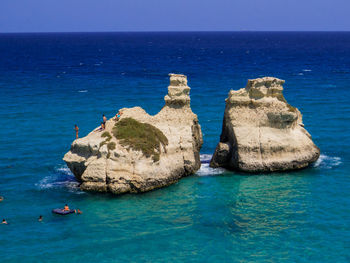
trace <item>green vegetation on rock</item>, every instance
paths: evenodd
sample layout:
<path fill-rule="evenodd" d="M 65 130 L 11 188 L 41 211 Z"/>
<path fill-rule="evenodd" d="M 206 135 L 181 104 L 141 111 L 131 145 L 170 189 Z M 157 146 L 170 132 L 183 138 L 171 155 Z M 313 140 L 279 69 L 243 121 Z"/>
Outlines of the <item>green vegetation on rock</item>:
<path fill-rule="evenodd" d="M 110 151 L 115 149 L 116 147 L 116 143 L 114 142 L 110 142 L 111 138 L 112 140 L 112 135 L 107 131 L 106 131 L 101 134 L 101 138 L 102 137 L 106 139 L 100 143 L 100 147 L 101 147 L 106 144 L 107 144 L 108 154 L 107 153 L 107 158 L 111 157 L 110 156 Z"/>
<path fill-rule="evenodd" d="M 168 140 L 166 136 L 157 128 L 152 125 L 146 123 L 142 123 L 134 119 L 130 118 L 124 118 L 117 122 L 113 128 L 112 132 L 115 137 L 120 140 L 120 144 L 136 150 L 142 151 L 146 157 L 152 157 L 154 162 L 160 161 L 159 160 L 161 148 L 161 144 L 165 148 L 168 144 Z"/>
<path fill-rule="evenodd" d="M 274 93 L 270 94 L 267 96 L 277 98 L 278 100 L 283 102 L 287 102 L 283 95 L 284 94 L 278 93 Z"/>
<path fill-rule="evenodd" d="M 107 131 L 106 131 L 102 133 L 101 137 L 105 137 L 106 139 L 106 141 L 110 141 L 112 138 L 111 134 Z"/>
<path fill-rule="evenodd" d="M 297 111 L 296 108 L 287 103 L 288 110 L 291 112 L 296 112 Z"/>
<path fill-rule="evenodd" d="M 109 142 L 107 145 L 108 150 L 114 150 L 116 147 L 116 143 L 114 142 Z"/>

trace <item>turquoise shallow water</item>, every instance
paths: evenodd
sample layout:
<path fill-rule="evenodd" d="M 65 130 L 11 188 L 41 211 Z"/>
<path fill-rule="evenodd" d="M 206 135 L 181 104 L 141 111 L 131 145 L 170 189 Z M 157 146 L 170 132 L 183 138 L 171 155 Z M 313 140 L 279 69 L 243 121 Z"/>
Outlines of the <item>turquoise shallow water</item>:
<path fill-rule="evenodd" d="M 0 262 L 126 262 L 350 262 L 350 168 L 349 159 L 350 105 L 350 33 L 260 33 L 154 33 L 56 34 L 0 34 L 0 126 L 0 194 L 6 198 L 0 205 L 0 219 L 6 218 L 10 225 L 0 225 Z M 81 135 L 85 135 L 99 124 L 102 112 L 111 118 L 119 108 L 139 105 L 152 114 L 161 109 L 167 89 L 169 72 L 188 74 L 192 109 L 198 115 L 204 136 L 202 152 L 202 168 L 194 175 L 183 179 L 170 187 L 138 195 L 125 195 L 117 197 L 107 194 L 92 194 L 79 191 L 77 183 L 61 159 L 74 138 L 73 124 L 78 123 Z M 272 75 L 286 80 L 284 93 L 289 103 L 301 109 L 306 127 L 321 150 L 321 158 L 312 168 L 294 172 L 252 176 L 208 167 L 208 161 L 219 139 L 226 96 L 229 90 L 244 87 L 248 78 Z M 84 214 L 61 217 L 52 215 L 50 210 L 65 204 L 80 208 Z M 36 220 L 41 213 L 45 220 L 40 223 Z"/>

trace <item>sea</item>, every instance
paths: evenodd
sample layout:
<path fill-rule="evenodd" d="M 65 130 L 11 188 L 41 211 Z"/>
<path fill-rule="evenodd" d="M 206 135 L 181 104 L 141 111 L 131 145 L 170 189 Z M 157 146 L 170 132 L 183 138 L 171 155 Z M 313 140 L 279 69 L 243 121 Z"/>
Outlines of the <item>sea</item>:
<path fill-rule="evenodd" d="M 0 220 L 6 219 L 9 225 L 0 225 L 0 262 L 248 262 L 350 262 L 350 32 L 126 32 L 122 33 L 52 33 L 0 34 L 0 143 L 0 195 L 5 198 L 0 204 Z M 169 80 L 168 73 L 181 73 L 187 75 L 191 93 L 191 108 L 198 116 L 202 129 L 204 142 L 201 152 L 202 166 L 198 172 L 168 187 L 145 193 L 116 196 L 109 194 L 87 193 L 79 190 L 78 183 L 62 159 L 75 137 L 74 124 L 78 125 L 82 137 L 99 125 L 103 114 L 111 119 L 121 107 L 142 106 L 149 114 L 156 114 L 163 106 Z M 230 90 L 244 88 L 248 80 L 265 76 L 277 77 L 285 80 L 284 93 L 286 100 L 301 111 L 306 128 L 321 151 L 320 159 L 309 168 L 298 171 L 255 175 L 210 168 L 208 163 L 220 138 L 226 98 Z M 65 205 L 82 210 L 82 215 L 55 216 L 51 210 Z M 39 215 L 43 216 L 43 222 L 38 222 Z"/>

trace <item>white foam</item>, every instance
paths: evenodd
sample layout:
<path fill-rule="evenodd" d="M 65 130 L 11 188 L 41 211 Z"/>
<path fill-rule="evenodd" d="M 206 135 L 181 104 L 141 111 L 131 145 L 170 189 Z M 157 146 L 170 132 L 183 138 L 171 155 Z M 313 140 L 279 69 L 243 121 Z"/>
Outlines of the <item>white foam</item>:
<path fill-rule="evenodd" d="M 305 75 L 302 73 L 298 73 L 298 75 Z"/>
<path fill-rule="evenodd" d="M 77 92 L 81 93 L 85 93 L 89 91 L 87 90 L 80 90 Z"/>
<path fill-rule="evenodd" d="M 225 172 L 225 169 L 223 168 L 213 168 L 209 167 L 209 163 L 212 157 L 212 155 L 208 154 L 201 154 L 200 157 L 201 163 L 201 167 L 196 173 L 196 175 L 201 176 L 208 176 L 221 174 Z"/>
<path fill-rule="evenodd" d="M 313 70 L 307 69 L 302 70 L 305 72 L 311 72 Z"/>
<path fill-rule="evenodd" d="M 53 174 L 47 176 L 42 179 L 37 183 L 35 184 L 38 188 L 43 190 L 48 189 L 52 189 L 63 188 L 67 189 L 71 192 L 83 193 L 79 188 L 79 184 L 67 166 L 63 166 L 56 168 Z"/>
<path fill-rule="evenodd" d="M 210 162 L 210 161 L 212 157 L 212 155 L 210 154 L 201 154 L 200 157 L 201 162 Z"/>
<path fill-rule="evenodd" d="M 331 169 L 334 167 L 339 166 L 342 162 L 340 157 L 333 157 L 322 154 L 321 154 L 319 158 L 314 164 L 313 166 L 319 168 L 327 169 Z"/>
<path fill-rule="evenodd" d="M 201 163 L 201 168 L 195 173 L 199 176 L 205 176 L 216 175 L 224 173 L 226 170 L 223 168 L 213 168 L 209 167 L 209 164 L 212 157 L 212 155 L 208 154 L 202 154 L 200 155 Z M 342 164 L 342 161 L 340 157 L 326 156 L 328 155 L 321 154 L 319 158 L 313 165 L 313 167 L 318 168 L 327 169 L 331 169 L 338 166 Z"/>
<path fill-rule="evenodd" d="M 69 176 L 73 176 L 72 172 L 70 170 L 67 166 L 62 166 L 64 167 L 60 167 L 55 170 L 61 173 Z"/>

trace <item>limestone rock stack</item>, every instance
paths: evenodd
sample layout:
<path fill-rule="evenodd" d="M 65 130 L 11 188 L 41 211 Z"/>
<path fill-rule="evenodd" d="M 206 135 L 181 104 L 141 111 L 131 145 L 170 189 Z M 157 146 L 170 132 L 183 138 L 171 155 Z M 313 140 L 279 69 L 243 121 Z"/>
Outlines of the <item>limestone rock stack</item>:
<path fill-rule="evenodd" d="M 170 74 L 170 85 L 168 89 L 168 93 L 165 97 L 165 105 L 158 114 L 151 116 L 139 107 L 121 109 L 123 113 L 119 120 L 111 119 L 106 122 L 105 130 L 101 131 L 95 129 L 85 137 L 76 140 L 71 144 L 71 149 L 63 158 L 77 179 L 81 182 L 81 190 L 111 192 L 115 194 L 144 192 L 171 184 L 177 181 L 182 177 L 195 173 L 200 167 L 199 151 L 202 145 L 202 133 L 197 117 L 191 110 L 189 93 L 190 89 L 187 85 L 187 79 L 185 75 Z"/>
<path fill-rule="evenodd" d="M 246 87 L 237 91 L 231 90 L 226 100 L 226 104 L 220 141 L 216 148 L 210 164 L 211 167 L 225 167 L 229 169 L 238 170 L 249 172 L 265 172 L 289 170 L 302 168 L 306 167 L 317 160 L 320 154 L 320 150 L 313 142 L 310 135 L 306 130 L 302 121 L 302 116 L 298 109 L 288 104 L 283 95 L 283 87 L 284 81 L 273 77 L 265 77 L 256 79 L 249 80 Z"/>

